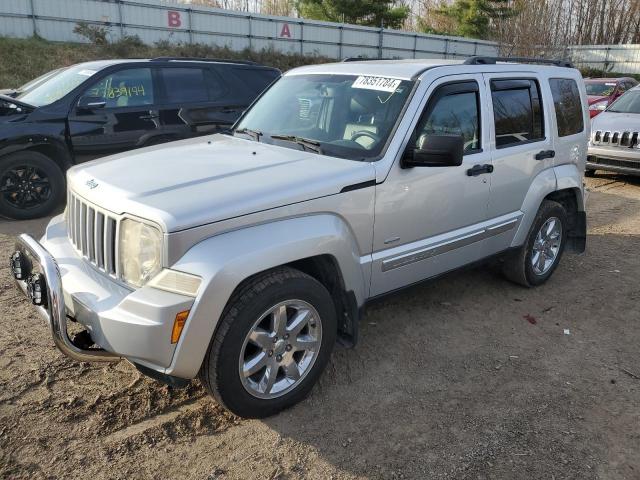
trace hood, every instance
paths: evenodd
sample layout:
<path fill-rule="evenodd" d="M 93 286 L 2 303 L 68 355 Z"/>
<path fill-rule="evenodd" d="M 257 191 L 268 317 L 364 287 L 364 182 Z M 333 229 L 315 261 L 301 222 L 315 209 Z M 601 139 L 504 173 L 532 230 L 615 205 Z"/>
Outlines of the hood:
<path fill-rule="evenodd" d="M 375 168 L 369 163 L 341 159 L 224 135 L 214 135 L 175 142 L 117 155 L 77 166 L 69 170 L 68 179 L 70 187 L 76 194 L 101 207 L 118 214 L 127 213 L 157 222 L 169 233 L 252 213 L 339 193 L 343 187 L 375 179 Z"/>
<path fill-rule="evenodd" d="M 610 98 L 607 96 L 603 96 L 589 95 L 587 96 L 588 100 L 588 104 L 591 105 L 602 100 L 607 100 Z"/>
<path fill-rule="evenodd" d="M 626 132 L 624 131 L 635 132 L 640 131 L 640 114 L 628 113 L 617 113 L 608 111 L 604 111 L 592 120 L 592 125 L 591 130 L 595 132 L 596 130 L 617 132 Z"/>

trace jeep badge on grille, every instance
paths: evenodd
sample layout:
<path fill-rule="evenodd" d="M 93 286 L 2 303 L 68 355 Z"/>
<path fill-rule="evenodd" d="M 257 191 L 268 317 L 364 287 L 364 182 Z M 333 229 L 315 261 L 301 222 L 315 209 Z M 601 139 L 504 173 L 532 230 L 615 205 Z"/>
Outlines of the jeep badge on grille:
<path fill-rule="evenodd" d="M 98 185 L 98 183 L 94 180 L 96 179 L 91 179 L 86 182 L 86 186 L 90 189 L 93 189 L 97 187 Z"/>

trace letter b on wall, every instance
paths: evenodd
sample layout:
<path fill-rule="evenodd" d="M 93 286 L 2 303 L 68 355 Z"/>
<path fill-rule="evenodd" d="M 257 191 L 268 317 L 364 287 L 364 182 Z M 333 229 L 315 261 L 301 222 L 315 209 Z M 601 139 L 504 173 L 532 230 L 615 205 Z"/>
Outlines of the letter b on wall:
<path fill-rule="evenodd" d="M 176 11 L 169 11 L 167 12 L 168 18 L 168 26 L 171 27 L 176 28 L 181 27 L 181 23 L 180 12 Z"/>

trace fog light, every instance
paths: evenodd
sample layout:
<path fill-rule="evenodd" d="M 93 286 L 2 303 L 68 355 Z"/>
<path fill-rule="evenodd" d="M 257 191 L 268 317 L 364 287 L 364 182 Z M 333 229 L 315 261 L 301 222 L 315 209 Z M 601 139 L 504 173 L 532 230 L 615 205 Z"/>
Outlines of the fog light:
<path fill-rule="evenodd" d="M 171 338 L 171 343 L 173 344 L 177 343 L 179 339 L 189 314 L 189 310 L 183 311 L 178 313 L 175 318 Z"/>
<path fill-rule="evenodd" d="M 29 268 L 27 260 L 20 250 L 13 253 L 10 259 L 10 267 L 13 275 L 15 279 L 20 280 L 25 280 L 29 273 Z"/>
<path fill-rule="evenodd" d="M 41 273 L 36 273 L 29 276 L 26 281 L 27 291 L 27 295 L 31 300 L 34 305 L 42 306 L 46 306 L 47 298 L 45 278 Z"/>

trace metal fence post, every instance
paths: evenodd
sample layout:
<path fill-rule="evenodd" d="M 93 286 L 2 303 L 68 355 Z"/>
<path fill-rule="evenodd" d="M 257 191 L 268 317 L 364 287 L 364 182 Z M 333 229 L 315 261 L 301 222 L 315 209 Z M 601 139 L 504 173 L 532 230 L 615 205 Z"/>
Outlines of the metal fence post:
<path fill-rule="evenodd" d="M 339 54 L 338 58 L 341 60 L 343 57 L 343 26 L 341 25 L 337 28 L 339 28 Z"/>
<path fill-rule="evenodd" d="M 300 24 L 300 55 L 302 56 L 304 53 L 304 22 L 301 21 Z"/>
<path fill-rule="evenodd" d="M 252 49 L 252 16 L 250 15 L 248 15 L 248 39 L 249 45 L 248 47 L 251 52 Z"/>
<path fill-rule="evenodd" d="M 192 8 L 188 8 L 188 12 L 189 30 L 188 28 L 189 42 L 191 44 L 193 44 L 193 37 L 192 18 Z"/>
<path fill-rule="evenodd" d="M 125 35 L 124 27 L 123 14 L 122 4 L 122 0 L 117 0 L 118 11 L 119 17 L 119 22 L 121 39 L 123 39 Z"/>
<path fill-rule="evenodd" d="M 379 32 L 379 41 L 378 54 L 378 58 L 382 58 L 383 38 L 384 32 L 384 28 L 382 27 Z"/>
<path fill-rule="evenodd" d="M 31 16 L 33 24 L 33 36 L 38 36 L 37 23 L 35 11 L 34 6 L 34 1 L 30 0 Z"/>
<path fill-rule="evenodd" d="M 417 50 L 418 34 L 414 35 L 414 42 L 413 53 L 413 57 L 414 59 L 417 58 Z"/>
<path fill-rule="evenodd" d="M 443 41 L 445 41 L 444 55 L 444 59 L 446 59 L 448 58 L 449 44 L 449 39 L 447 38 Z"/>

